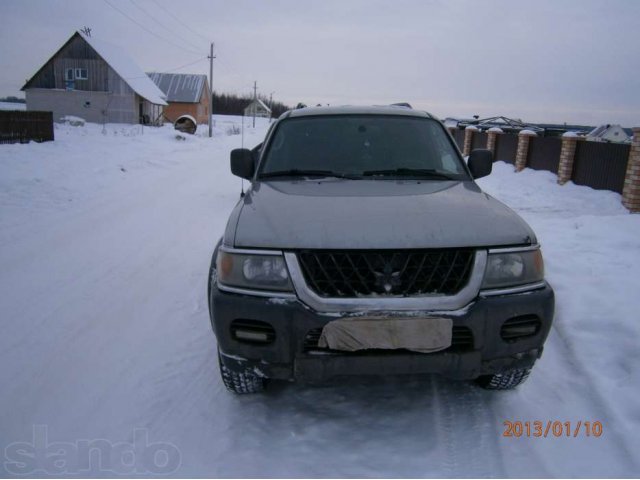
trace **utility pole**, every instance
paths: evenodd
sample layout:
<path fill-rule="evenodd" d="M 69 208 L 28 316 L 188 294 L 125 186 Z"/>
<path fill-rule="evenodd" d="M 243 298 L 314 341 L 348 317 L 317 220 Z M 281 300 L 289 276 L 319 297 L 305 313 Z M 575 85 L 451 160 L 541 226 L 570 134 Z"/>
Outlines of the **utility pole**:
<path fill-rule="evenodd" d="M 208 120 L 209 128 L 209 137 L 212 138 L 212 126 L 213 104 L 213 86 L 212 82 L 213 68 L 213 59 L 216 58 L 213 53 L 214 49 L 214 44 L 213 41 L 210 45 L 210 54 L 208 57 L 210 60 L 209 84 L 210 88 L 209 103 L 209 116 Z"/>
<path fill-rule="evenodd" d="M 276 92 L 272 92 L 271 91 L 269 100 L 270 118 L 269 123 L 271 123 L 273 117 L 273 113 L 272 109 L 273 103 L 272 99 L 273 95 Z"/>
<path fill-rule="evenodd" d="M 257 107 L 257 83 L 258 82 L 254 81 L 254 95 L 253 122 L 253 128 L 255 128 L 255 122 Z"/>

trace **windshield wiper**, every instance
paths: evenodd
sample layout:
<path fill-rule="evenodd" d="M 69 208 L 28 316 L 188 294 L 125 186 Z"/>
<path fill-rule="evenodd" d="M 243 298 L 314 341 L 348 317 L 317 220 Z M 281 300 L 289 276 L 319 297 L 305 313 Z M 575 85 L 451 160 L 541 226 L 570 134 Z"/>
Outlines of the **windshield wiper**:
<path fill-rule="evenodd" d="M 314 170 L 292 169 L 287 170 L 270 172 L 264 172 L 259 175 L 259 178 L 285 177 L 288 176 L 314 176 L 329 177 L 349 179 L 356 179 L 360 178 L 360 176 L 326 170 Z"/>
<path fill-rule="evenodd" d="M 396 168 L 398 169 L 369 170 L 362 173 L 363 176 L 411 176 L 425 178 L 435 178 L 451 180 L 455 180 L 456 178 L 449 174 L 432 169 Z"/>

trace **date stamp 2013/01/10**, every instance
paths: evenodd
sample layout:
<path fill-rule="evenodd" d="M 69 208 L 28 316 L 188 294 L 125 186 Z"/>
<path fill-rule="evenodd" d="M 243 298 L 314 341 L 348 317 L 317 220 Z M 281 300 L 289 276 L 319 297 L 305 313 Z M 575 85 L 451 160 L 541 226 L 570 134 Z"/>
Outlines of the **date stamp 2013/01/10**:
<path fill-rule="evenodd" d="M 571 421 L 547 420 L 546 422 L 540 421 L 511 421 L 505 420 L 503 424 L 505 428 L 502 435 L 504 437 L 518 438 L 523 437 L 545 438 L 552 437 L 565 437 L 569 438 L 586 437 L 601 437 L 603 434 L 603 426 L 601 421 Z"/>

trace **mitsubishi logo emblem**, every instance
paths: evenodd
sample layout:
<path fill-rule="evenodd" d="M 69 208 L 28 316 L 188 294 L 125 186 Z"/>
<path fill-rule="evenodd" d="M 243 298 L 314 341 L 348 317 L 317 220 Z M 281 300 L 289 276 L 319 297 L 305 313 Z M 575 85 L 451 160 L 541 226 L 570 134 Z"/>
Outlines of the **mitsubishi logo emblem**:
<path fill-rule="evenodd" d="M 394 287 L 400 285 L 400 271 L 394 271 L 394 270 L 390 262 L 386 262 L 382 270 L 383 271 L 376 270 L 373 272 L 376 278 L 376 285 L 383 288 L 386 293 L 390 293 Z"/>

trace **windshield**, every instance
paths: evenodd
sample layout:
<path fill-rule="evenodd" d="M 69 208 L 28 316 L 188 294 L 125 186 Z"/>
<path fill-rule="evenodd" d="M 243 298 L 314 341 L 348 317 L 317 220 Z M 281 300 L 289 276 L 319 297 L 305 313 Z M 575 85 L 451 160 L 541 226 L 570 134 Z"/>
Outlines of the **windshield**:
<path fill-rule="evenodd" d="M 440 124 L 433 119 L 398 116 L 367 115 L 321 116 L 297 118 L 282 121 L 275 131 L 263 158 L 258 177 L 330 175 L 346 178 L 371 177 L 408 177 L 461 180 L 469 178 L 458 155 Z"/>

